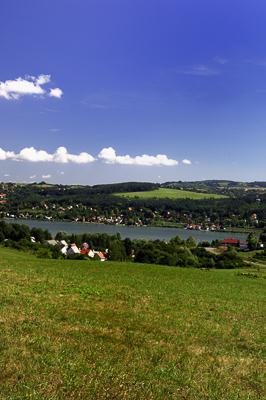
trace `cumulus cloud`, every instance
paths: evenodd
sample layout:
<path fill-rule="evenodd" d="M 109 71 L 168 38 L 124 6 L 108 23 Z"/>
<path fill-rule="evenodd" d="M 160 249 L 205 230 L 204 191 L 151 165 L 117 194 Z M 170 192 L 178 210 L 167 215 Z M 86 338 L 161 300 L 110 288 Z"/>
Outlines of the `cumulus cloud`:
<path fill-rule="evenodd" d="M 47 95 L 47 91 L 42 86 L 48 84 L 51 80 L 51 76 L 42 74 L 37 77 L 31 76 L 27 76 L 24 78 L 19 77 L 19 78 L 12 80 L 0 81 L 0 96 L 7 100 L 17 100 L 21 97 L 26 95 L 39 96 Z M 58 88 L 53 88 L 55 89 L 50 89 L 49 96 L 60 98 L 63 94 L 62 90 Z"/>
<path fill-rule="evenodd" d="M 59 147 L 53 155 L 53 159 L 55 162 L 62 163 L 66 163 L 71 162 L 79 164 L 86 164 L 95 161 L 95 158 L 91 155 L 89 153 L 83 152 L 77 155 L 70 154 L 65 147 Z"/>
<path fill-rule="evenodd" d="M 61 98 L 63 94 L 63 91 L 59 88 L 53 88 L 55 89 L 50 89 L 49 95 L 50 97 Z"/>
<path fill-rule="evenodd" d="M 48 162 L 53 160 L 53 155 L 46 152 L 47 151 L 41 150 L 37 150 L 33 147 L 23 148 L 18 154 L 15 154 L 14 159 L 22 161 L 41 162 Z"/>
<path fill-rule="evenodd" d="M 120 156 L 116 155 L 116 151 L 111 147 L 103 148 L 98 155 L 98 157 L 108 164 L 119 164 L 128 165 L 151 166 L 173 166 L 178 165 L 178 161 L 173 159 L 169 159 L 165 154 L 159 154 L 155 156 L 148 155 L 144 154 L 140 156 L 133 157 L 128 155 Z"/>
<path fill-rule="evenodd" d="M 60 147 L 53 153 L 49 153 L 44 150 L 38 150 L 33 147 L 27 147 L 22 149 L 18 154 L 12 151 L 6 151 L 0 148 L 0 160 L 7 160 L 9 159 L 17 161 L 40 162 L 70 163 L 70 162 L 78 164 L 84 164 L 92 162 L 96 159 L 89 154 L 85 152 L 80 152 L 82 153 L 76 155 L 69 153 L 65 147 Z"/>
<path fill-rule="evenodd" d="M 87 164 L 96 161 L 97 159 L 87 152 L 83 152 L 76 154 L 69 153 L 65 147 L 61 146 L 53 153 L 50 153 L 45 150 L 40 150 L 33 147 L 26 147 L 22 149 L 17 153 L 13 151 L 6 151 L 0 148 L 0 160 L 11 160 L 18 161 L 51 163 L 52 162 L 62 164 L 72 163 L 79 164 Z M 166 154 L 149 155 L 145 154 L 136 156 L 125 155 L 119 156 L 113 147 L 107 147 L 102 149 L 98 155 L 98 159 L 107 164 L 133 165 L 134 166 L 176 166 L 180 163 L 177 160 L 169 158 Z M 180 162 L 189 165 L 193 163 L 190 160 L 184 159 Z M 59 172 L 62 174 L 65 172 Z"/>
<path fill-rule="evenodd" d="M 1 148 L 0 149 L 0 160 L 5 160 L 9 159 L 14 158 L 15 154 L 14 152 L 6 151 Z"/>
<path fill-rule="evenodd" d="M 49 174 L 45 175 L 42 175 L 42 179 L 50 179 L 51 177 L 51 175 Z"/>

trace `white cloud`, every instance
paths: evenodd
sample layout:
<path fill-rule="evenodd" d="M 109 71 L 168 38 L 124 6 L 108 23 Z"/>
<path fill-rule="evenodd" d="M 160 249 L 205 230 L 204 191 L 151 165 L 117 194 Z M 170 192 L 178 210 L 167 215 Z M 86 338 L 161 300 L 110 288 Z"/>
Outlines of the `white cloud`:
<path fill-rule="evenodd" d="M 30 179 L 32 179 L 36 178 L 36 175 L 33 175 L 28 178 Z"/>
<path fill-rule="evenodd" d="M 220 73 L 221 72 L 217 70 L 205 65 L 196 65 L 188 67 L 180 70 L 177 70 L 177 73 L 180 73 L 186 75 L 199 76 L 203 76 L 203 77 L 219 75 Z"/>
<path fill-rule="evenodd" d="M 51 175 L 49 174 L 45 175 L 42 175 L 42 179 L 50 179 L 51 177 Z"/>
<path fill-rule="evenodd" d="M 79 153 L 81 154 L 76 155 L 70 154 L 65 147 L 59 147 L 53 155 L 53 161 L 60 163 L 66 163 L 71 162 L 79 164 L 86 164 L 95 161 L 95 158 L 88 153 L 84 152 Z"/>
<path fill-rule="evenodd" d="M 53 155 L 46 152 L 47 151 L 41 150 L 37 150 L 33 147 L 28 147 L 30 148 L 25 148 L 21 150 L 18 154 L 15 155 L 14 159 L 20 160 L 21 161 L 40 162 L 48 162 L 53 160 Z"/>
<path fill-rule="evenodd" d="M 104 160 L 105 162 L 110 163 L 115 163 L 116 159 L 116 154 L 115 150 L 111 147 L 107 147 L 109 148 L 103 148 L 99 154 L 98 153 L 98 157 Z"/>
<path fill-rule="evenodd" d="M 50 97 L 61 98 L 63 94 L 63 91 L 59 88 L 52 88 L 54 89 L 50 89 L 49 95 Z"/>
<path fill-rule="evenodd" d="M 65 147 L 59 147 L 55 153 L 49 153 L 44 150 L 38 150 L 33 147 L 27 147 L 22 149 L 18 154 L 12 151 L 6 151 L 0 148 L 0 160 L 5 160 L 9 159 L 17 161 L 40 162 L 72 163 L 81 164 L 86 164 L 95 161 L 95 158 L 89 154 L 85 152 L 80 152 L 82 153 L 76 155 L 69 153 Z"/>
<path fill-rule="evenodd" d="M 39 150 L 33 147 L 26 147 L 22 149 L 17 153 L 13 151 L 6 151 L 0 148 L 0 160 L 7 160 L 33 162 L 40 162 L 65 164 L 69 163 L 82 164 L 87 164 L 96 161 L 97 159 L 87 152 L 83 152 L 76 154 L 69 153 L 65 147 L 61 146 L 53 153 L 50 153 L 45 150 Z M 169 158 L 166 154 L 149 155 L 145 154 L 136 156 L 124 155 L 121 156 L 117 155 L 115 149 L 111 147 L 103 148 L 98 155 L 98 158 L 107 164 L 133 165 L 136 166 L 176 166 L 180 163 L 177 160 Z M 184 158 L 181 162 L 188 165 L 193 163 L 189 160 Z M 64 173 L 62 170 L 60 174 Z M 31 179 L 35 177 L 34 175 Z"/>
<path fill-rule="evenodd" d="M 4 174 L 4 177 L 10 177 L 10 174 Z"/>
<path fill-rule="evenodd" d="M 15 156 L 15 153 L 14 152 L 6 151 L 1 148 L 0 149 L 0 160 L 4 160 L 11 159 Z"/>
<path fill-rule="evenodd" d="M 178 165 L 178 161 L 173 159 L 169 159 L 166 155 L 160 154 L 153 156 L 144 154 L 139 156 L 132 157 L 128 155 L 121 156 L 117 156 L 115 150 L 111 147 L 103 148 L 98 155 L 98 157 L 108 164 L 119 164 L 128 165 L 151 166 L 173 166 Z"/>
<path fill-rule="evenodd" d="M 49 83 L 51 79 L 51 76 L 42 74 L 37 77 L 31 76 L 27 76 L 24 78 L 20 77 L 14 80 L 0 81 L 0 96 L 8 100 L 17 100 L 21 97 L 27 95 L 39 96 L 46 95 L 47 93 L 43 86 Z M 60 98 L 63 93 L 61 89 L 57 88 L 54 89 L 50 89 L 49 96 Z"/>

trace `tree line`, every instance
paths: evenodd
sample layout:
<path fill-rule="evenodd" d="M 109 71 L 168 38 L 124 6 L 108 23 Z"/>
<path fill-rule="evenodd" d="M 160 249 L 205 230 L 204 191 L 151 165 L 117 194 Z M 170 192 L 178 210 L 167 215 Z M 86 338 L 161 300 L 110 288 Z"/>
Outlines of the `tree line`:
<path fill-rule="evenodd" d="M 230 248 L 221 255 L 216 255 L 207 251 L 202 245 L 198 245 L 192 237 L 183 240 L 177 236 L 173 238 L 168 242 L 160 240 L 141 240 L 121 239 L 120 235 L 94 234 L 75 234 L 69 235 L 63 232 L 59 232 L 55 237 L 56 240 L 64 240 L 69 243 L 76 243 L 77 246 L 82 247 L 83 243 L 87 243 L 91 249 L 97 250 L 106 251 L 107 258 L 111 261 L 127 261 L 172 266 L 193 268 L 240 268 L 244 266 L 242 259 L 234 249 Z M 50 245 L 47 242 L 51 237 L 50 233 L 46 230 L 39 228 L 30 229 L 27 225 L 11 224 L 0 220 L 0 241 L 1 245 L 36 254 L 38 257 L 53 258 L 64 258 L 59 247 Z M 89 259 L 84 255 L 78 255 L 78 259 Z"/>

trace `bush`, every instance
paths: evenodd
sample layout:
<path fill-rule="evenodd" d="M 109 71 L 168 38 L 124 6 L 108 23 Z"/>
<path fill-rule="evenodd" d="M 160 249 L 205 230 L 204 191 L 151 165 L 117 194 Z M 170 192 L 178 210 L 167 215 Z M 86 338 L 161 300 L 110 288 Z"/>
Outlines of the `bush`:
<path fill-rule="evenodd" d="M 244 262 L 241 257 L 240 258 L 235 250 L 228 250 L 221 255 L 217 257 L 217 259 L 216 268 L 221 269 L 228 269 L 241 268 L 245 266 Z"/>
<path fill-rule="evenodd" d="M 36 251 L 36 256 L 39 258 L 52 258 L 52 256 L 51 252 L 49 248 L 41 247 Z"/>
<path fill-rule="evenodd" d="M 67 259 L 74 260 L 88 260 L 88 257 L 86 255 L 82 254 L 74 254 L 67 256 Z"/>

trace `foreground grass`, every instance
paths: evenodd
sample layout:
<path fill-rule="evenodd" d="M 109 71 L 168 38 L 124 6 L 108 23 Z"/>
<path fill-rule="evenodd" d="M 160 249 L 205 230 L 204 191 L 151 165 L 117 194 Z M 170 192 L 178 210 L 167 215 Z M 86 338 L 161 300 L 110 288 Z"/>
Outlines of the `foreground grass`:
<path fill-rule="evenodd" d="M 266 280 L 261 277 L 254 279 L 239 276 L 236 271 L 206 271 L 135 264 L 44 260 L 6 249 L 0 249 L 0 366 L 0 400 L 38 399 L 191 399 L 231 400 L 264 399 L 266 395 L 264 386 L 265 380 L 265 294 Z"/>
<path fill-rule="evenodd" d="M 123 197 L 131 199 L 133 198 L 148 199 L 173 199 L 171 200 L 180 199 L 192 199 L 196 200 L 207 199 L 217 199 L 226 198 L 227 196 L 215 194 L 203 193 L 194 192 L 176 189 L 159 188 L 154 190 L 148 191 L 134 192 L 116 193 L 115 195 L 119 197 Z"/>

